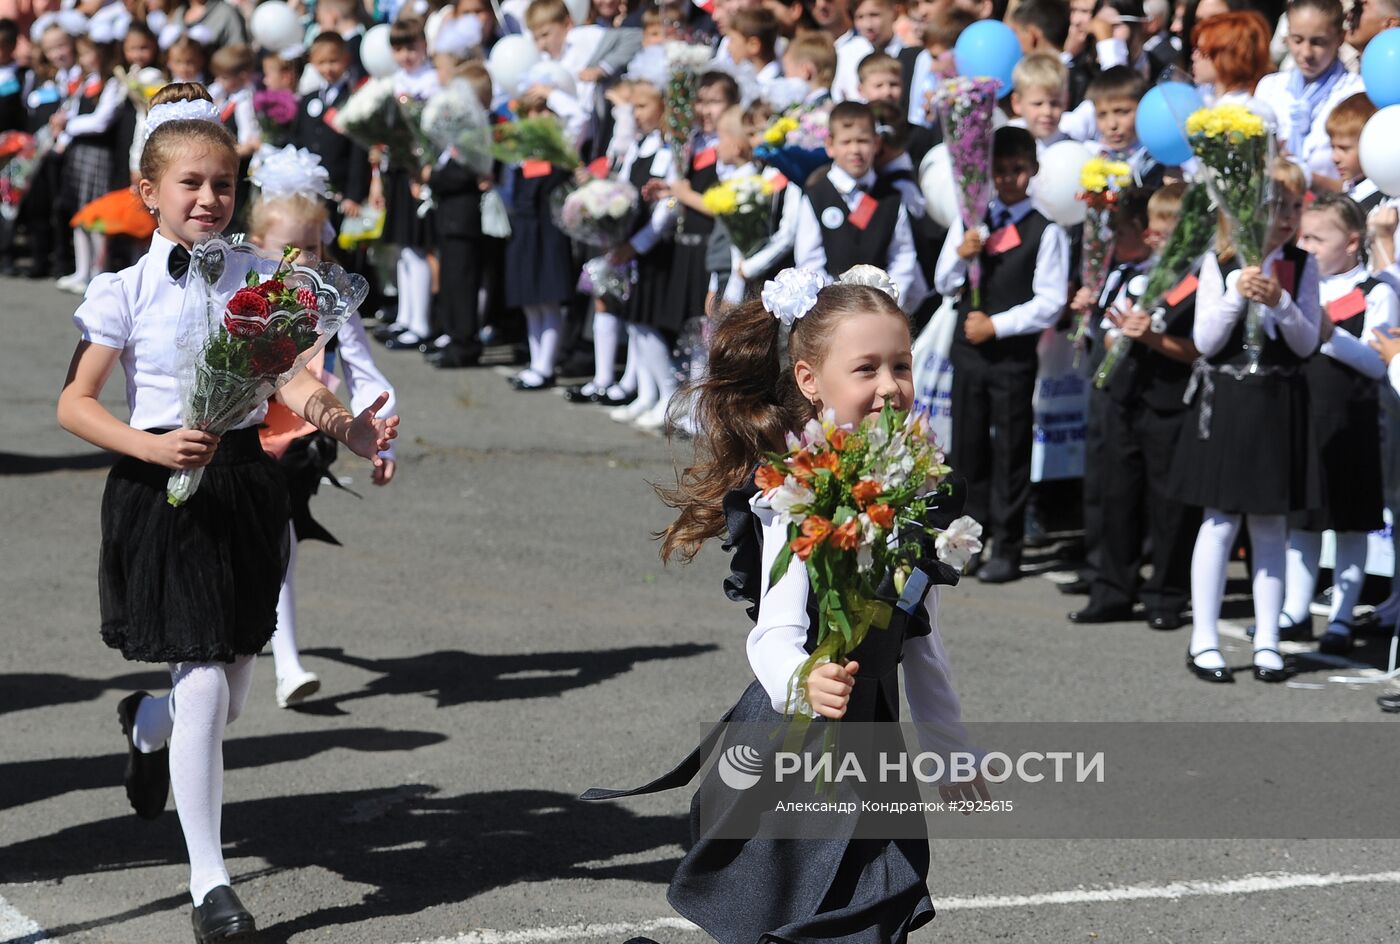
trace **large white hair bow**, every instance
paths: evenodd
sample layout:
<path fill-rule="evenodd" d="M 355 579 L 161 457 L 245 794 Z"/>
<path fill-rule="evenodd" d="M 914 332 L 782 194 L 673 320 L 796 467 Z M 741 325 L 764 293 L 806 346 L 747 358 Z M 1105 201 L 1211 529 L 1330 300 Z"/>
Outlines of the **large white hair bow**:
<path fill-rule="evenodd" d="M 329 173 L 318 156 L 307 150 L 289 144 L 280 149 L 267 145 L 262 146 L 250 161 L 249 179 L 257 187 L 264 198 L 271 199 L 302 193 L 323 196 L 330 191 Z"/>
<path fill-rule="evenodd" d="M 897 285 L 887 272 L 872 265 L 861 264 L 849 269 L 833 282 L 825 271 L 808 268 L 790 268 L 780 271 L 776 278 L 765 283 L 761 296 L 765 308 L 789 328 L 808 313 L 815 304 L 820 291 L 830 284 L 861 285 L 881 290 L 898 304 L 900 291 Z"/>
<path fill-rule="evenodd" d="M 169 102 L 153 106 L 146 115 L 146 133 L 149 137 L 160 125 L 173 120 L 201 120 L 219 123 L 220 114 L 218 108 L 212 102 L 201 99 Z"/>

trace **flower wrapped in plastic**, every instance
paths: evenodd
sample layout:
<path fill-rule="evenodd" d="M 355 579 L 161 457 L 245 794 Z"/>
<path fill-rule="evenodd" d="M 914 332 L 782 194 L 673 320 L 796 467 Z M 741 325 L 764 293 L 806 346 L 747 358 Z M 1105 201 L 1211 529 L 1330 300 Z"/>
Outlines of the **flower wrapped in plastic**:
<path fill-rule="evenodd" d="M 1246 266 L 1261 266 L 1275 210 L 1275 185 L 1271 169 L 1277 148 L 1273 131 L 1262 117 L 1242 105 L 1226 104 L 1194 111 L 1186 121 L 1186 133 L 1193 152 L 1201 166 L 1205 182 L 1215 203 L 1230 221 L 1230 239 Z M 1250 372 L 1257 371 L 1264 342 L 1263 311 L 1259 303 L 1251 302 L 1246 309 L 1245 344 Z"/>
<path fill-rule="evenodd" d="M 634 259 L 619 265 L 612 262 L 609 256 L 605 254 L 589 260 L 582 266 L 580 277 L 577 287 L 580 292 L 597 298 L 610 297 L 622 302 L 628 301 L 637 282 L 637 265 Z"/>
<path fill-rule="evenodd" d="M 745 256 L 752 254 L 768 240 L 772 213 L 772 203 L 780 173 L 770 167 L 762 173 L 732 178 L 706 190 L 702 197 L 706 210 L 723 224 L 736 248 Z"/>
<path fill-rule="evenodd" d="M 832 103 L 825 102 L 818 104 L 794 109 L 774 120 L 765 131 L 763 143 L 755 149 L 755 156 L 790 180 L 804 187 L 808 178 L 819 168 L 831 162 L 825 146 L 829 137 L 829 121 Z"/>
<path fill-rule="evenodd" d="M 233 428 L 292 378 L 321 351 L 368 294 L 366 279 L 327 262 L 299 261 L 295 248 L 276 254 L 215 237 L 194 248 L 175 339 L 179 357 L 178 379 L 181 393 L 183 426 L 220 435 Z M 196 492 L 202 477 L 202 468 L 175 471 L 168 480 L 167 501 L 179 507 Z"/>
<path fill-rule="evenodd" d="M 560 229 L 573 240 L 608 249 L 613 249 L 629 236 L 640 201 L 638 190 L 629 182 L 607 178 L 590 180 L 578 188 L 557 188 L 551 196 L 551 206 L 554 220 Z"/>
<path fill-rule="evenodd" d="M 1143 310 L 1155 315 L 1164 299 L 1170 300 L 1170 296 L 1209 248 L 1215 233 L 1215 216 L 1208 188 L 1198 184 L 1189 187 L 1182 197 L 1178 223 L 1157 258 L 1150 263 L 1146 285 L 1136 302 Z M 1095 386 L 1100 389 L 1106 388 L 1118 366 L 1131 350 L 1133 343 L 1131 338 L 1120 336 L 1106 353 L 1094 378 Z"/>
<path fill-rule="evenodd" d="M 992 175 L 993 117 L 1001 83 L 994 79 L 957 77 L 943 81 L 935 91 L 934 96 L 955 182 L 961 221 L 966 232 L 978 231 L 986 217 L 994 191 Z M 967 283 L 973 309 L 981 309 L 981 271 L 979 259 L 974 257 L 968 264 Z"/>
<path fill-rule="evenodd" d="M 896 410 L 887 403 L 881 413 L 855 428 L 837 426 L 831 413 L 809 423 L 800 438 L 789 435 L 786 452 L 771 455 L 756 473 L 755 482 L 772 509 L 788 524 L 788 541 L 773 564 L 769 585 L 775 585 L 795 561 L 806 568 L 818 610 L 817 645 L 792 676 L 788 703 L 807 715 L 806 686 L 811 672 L 822 662 L 844 662 L 871 630 L 888 627 L 893 611 L 890 596 L 901 598 L 912 584 L 914 593 L 935 583 L 955 583 L 963 566 L 981 548 L 979 524 L 961 515 L 961 497 L 950 480 L 951 473 L 923 415 Z"/>
<path fill-rule="evenodd" d="M 1116 218 L 1120 191 L 1132 183 L 1132 169 L 1128 163 L 1096 157 L 1088 161 L 1081 170 L 1079 199 L 1087 204 L 1082 241 L 1080 282 L 1096 299 L 1103 290 L 1110 272 L 1116 243 Z M 1071 340 L 1079 349 L 1087 332 L 1089 315 L 1087 310 L 1077 318 Z"/>
<path fill-rule="evenodd" d="M 344 106 L 338 110 L 333 123 L 337 130 L 368 150 L 384 145 L 391 165 L 416 174 L 424 164 L 423 139 L 401 107 L 392 78 L 384 77 L 369 80 L 349 97 Z"/>
<path fill-rule="evenodd" d="M 523 164 L 529 161 L 541 161 L 570 172 L 581 164 L 576 150 L 566 139 L 558 121 L 550 115 L 516 120 L 495 126 L 493 130 L 492 153 L 495 159 L 507 164 Z"/>
<path fill-rule="evenodd" d="M 424 133 L 434 144 L 437 149 L 451 154 L 451 158 L 479 175 L 487 175 L 491 172 L 493 161 L 491 150 L 492 140 L 490 116 L 479 100 L 473 87 L 464 79 L 453 80 L 429 97 L 421 112 L 421 126 Z"/>
<path fill-rule="evenodd" d="M 166 83 L 165 77 L 159 68 L 149 67 L 137 70 L 128 70 L 118 65 L 113 71 L 114 76 L 125 84 L 128 99 L 140 114 L 148 112 L 151 99 Z"/>
<path fill-rule="evenodd" d="M 253 108 L 260 130 L 263 143 L 275 147 L 280 147 L 291 141 L 292 127 L 298 114 L 299 104 L 297 97 L 289 91 L 272 89 L 262 89 L 253 94 Z"/>
<path fill-rule="evenodd" d="M 667 80 L 664 90 L 663 132 L 675 155 L 682 155 L 697 124 L 694 107 L 698 88 L 698 78 L 714 57 L 709 45 L 691 44 L 673 40 L 665 45 Z"/>
<path fill-rule="evenodd" d="M 18 217 L 21 203 L 29 190 L 39 163 L 38 144 L 34 136 L 24 132 L 12 131 L 0 135 L 0 217 L 7 221 L 13 221 Z"/>

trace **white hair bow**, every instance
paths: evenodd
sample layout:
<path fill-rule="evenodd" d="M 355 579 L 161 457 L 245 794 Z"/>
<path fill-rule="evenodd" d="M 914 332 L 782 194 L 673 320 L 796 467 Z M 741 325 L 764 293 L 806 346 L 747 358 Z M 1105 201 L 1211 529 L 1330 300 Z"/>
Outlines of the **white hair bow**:
<path fill-rule="evenodd" d="M 834 283 L 824 271 L 810 268 L 789 268 L 779 272 L 776 278 L 765 283 L 761 296 L 765 308 L 789 328 L 808 313 L 815 304 L 820 290 L 831 284 L 868 286 L 883 292 L 898 304 L 900 292 L 898 286 L 887 272 L 872 265 L 861 264 L 848 269 Z"/>
<path fill-rule="evenodd" d="M 324 196 L 329 192 L 329 173 L 318 156 L 307 150 L 289 144 L 280 149 L 265 145 L 255 154 L 250 163 L 249 179 L 257 187 L 264 198 L 272 199 L 300 193 L 313 193 Z"/>
<path fill-rule="evenodd" d="M 219 124 L 219 109 L 212 102 L 201 99 L 167 102 L 152 107 L 146 115 L 146 132 L 149 137 L 160 125 L 173 120 L 201 120 Z"/>

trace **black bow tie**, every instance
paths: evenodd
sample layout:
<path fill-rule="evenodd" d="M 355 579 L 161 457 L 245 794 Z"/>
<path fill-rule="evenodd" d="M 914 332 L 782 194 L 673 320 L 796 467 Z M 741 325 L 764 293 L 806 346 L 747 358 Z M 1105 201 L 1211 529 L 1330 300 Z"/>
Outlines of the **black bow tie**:
<path fill-rule="evenodd" d="M 189 269 L 191 260 L 191 253 L 181 245 L 172 246 L 168 259 L 168 273 L 173 280 L 178 281 L 186 275 Z"/>

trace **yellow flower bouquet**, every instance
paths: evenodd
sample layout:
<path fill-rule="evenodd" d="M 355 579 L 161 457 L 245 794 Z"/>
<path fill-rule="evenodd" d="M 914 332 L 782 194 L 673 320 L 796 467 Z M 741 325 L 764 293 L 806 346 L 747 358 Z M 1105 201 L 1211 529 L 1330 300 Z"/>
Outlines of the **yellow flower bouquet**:
<path fill-rule="evenodd" d="M 769 170 L 761 174 L 753 174 L 729 179 L 706 190 L 702 197 L 706 211 L 722 221 L 736 247 L 746 256 L 758 249 L 768 239 L 772 200 L 776 187 L 775 181 L 776 171 Z"/>

